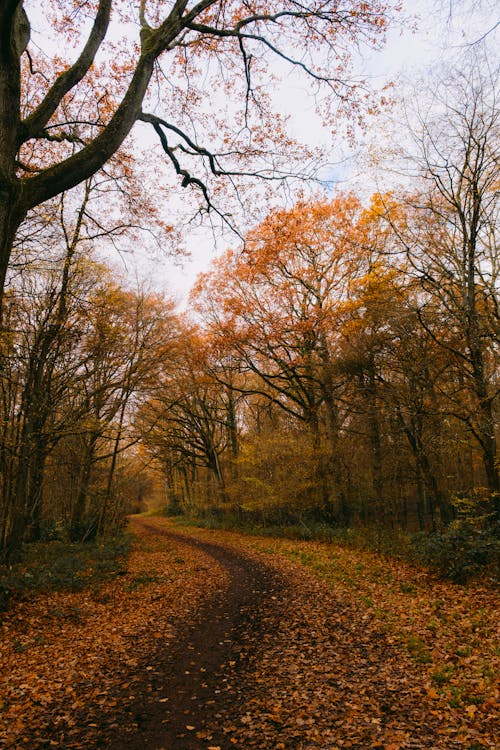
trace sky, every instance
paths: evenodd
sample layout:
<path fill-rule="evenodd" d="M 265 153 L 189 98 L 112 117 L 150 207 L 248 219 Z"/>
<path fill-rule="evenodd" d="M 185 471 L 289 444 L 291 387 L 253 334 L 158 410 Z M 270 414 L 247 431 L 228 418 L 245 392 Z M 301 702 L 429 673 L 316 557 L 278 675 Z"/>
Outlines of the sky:
<path fill-rule="evenodd" d="M 366 54 L 358 60 L 359 74 L 370 80 L 373 86 L 381 87 L 390 80 L 396 83 L 399 90 L 420 78 L 425 78 L 431 68 L 455 57 L 470 44 L 492 29 L 486 40 L 493 55 L 498 47 L 499 28 L 494 29 L 499 14 L 495 14 L 496 3 L 491 0 L 413 0 L 404 0 L 403 11 L 410 21 L 403 28 L 394 29 L 389 33 L 386 46 L 382 51 Z M 174 297 L 182 308 L 186 306 L 189 291 L 199 273 L 208 269 L 211 260 L 228 246 L 229 240 L 216 241 L 207 229 L 191 233 L 186 239 L 191 256 L 181 264 L 163 256 L 153 258 L 136 249 L 133 255 L 128 253 L 112 260 L 116 268 L 130 277 L 143 278 L 153 289 Z M 280 111 L 287 111 L 291 117 L 291 133 L 303 142 L 328 144 L 332 163 L 341 162 L 329 169 L 326 174 L 343 189 L 358 189 L 360 182 L 360 171 L 364 170 L 343 143 L 335 142 L 321 124 L 306 90 L 290 78 L 282 87 L 276 101 Z M 368 143 L 377 141 L 377 122 L 373 122 L 364 137 Z M 365 186 L 369 176 L 363 171 Z M 231 244 L 238 243 L 235 237 Z M 346 154 L 351 157 L 344 161 Z"/>

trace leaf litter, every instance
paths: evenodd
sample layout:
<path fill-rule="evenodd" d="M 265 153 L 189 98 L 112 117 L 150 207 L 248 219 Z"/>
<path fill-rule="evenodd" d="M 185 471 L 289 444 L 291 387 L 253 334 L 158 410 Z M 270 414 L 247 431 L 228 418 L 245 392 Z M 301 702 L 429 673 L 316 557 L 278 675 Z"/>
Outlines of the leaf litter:
<path fill-rule="evenodd" d="M 280 750 L 338 750 L 342 748 L 393 750 L 495 749 L 500 730 L 498 703 L 498 594 L 488 582 L 463 587 L 439 581 L 424 571 L 371 554 L 329 544 L 250 537 L 230 532 L 183 529 L 180 538 L 162 538 L 135 522 L 136 543 L 126 575 L 93 592 L 57 593 L 20 602 L 2 620 L 1 664 L 7 680 L 1 694 L 0 739 L 7 748 L 43 748 L 143 747 L 159 750 L 164 732 L 165 750 L 197 748 Z M 178 661 L 160 670 L 161 654 L 176 659 L 189 648 L 185 627 L 199 628 L 199 617 L 209 618 L 213 599 L 234 595 L 231 581 L 242 574 L 199 544 L 210 544 L 255 568 L 255 583 L 242 582 L 251 588 L 234 622 L 223 622 L 212 634 L 222 642 L 189 652 L 183 681 L 187 686 L 193 672 L 193 709 L 179 703 L 179 715 L 172 715 L 174 675 Z M 136 708 L 148 701 L 154 706 L 156 730 L 148 735 Z M 167 519 L 147 519 L 160 530 L 175 528 Z"/>

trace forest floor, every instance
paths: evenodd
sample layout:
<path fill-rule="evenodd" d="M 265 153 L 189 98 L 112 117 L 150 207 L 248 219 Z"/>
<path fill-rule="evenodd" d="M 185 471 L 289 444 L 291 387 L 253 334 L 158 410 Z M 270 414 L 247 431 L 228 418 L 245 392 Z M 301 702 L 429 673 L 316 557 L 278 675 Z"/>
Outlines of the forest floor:
<path fill-rule="evenodd" d="M 0 746 L 15 749 L 61 748 L 126 750 L 340 750 L 346 748 L 392 750 L 476 750 L 498 748 L 495 738 L 500 737 L 499 687 L 498 592 L 486 581 L 465 587 L 436 580 L 426 572 L 370 553 L 328 544 L 243 536 L 238 533 L 181 528 L 164 518 L 134 518 L 131 525 L 135 540 L 125 573 L 93 590 L 32 595 L 13 604 L 0 620 Z"/>

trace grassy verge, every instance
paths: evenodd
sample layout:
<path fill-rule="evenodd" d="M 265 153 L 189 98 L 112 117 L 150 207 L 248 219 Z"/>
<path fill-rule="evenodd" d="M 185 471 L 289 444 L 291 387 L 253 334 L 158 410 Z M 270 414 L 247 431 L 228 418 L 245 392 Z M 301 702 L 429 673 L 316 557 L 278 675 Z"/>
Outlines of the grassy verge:
<path fill-rule="evenodd" d="M 491 582 L 472 582 L 466 586 L 438 579 L 421 568 L 385 557 L 375 552 L 355 550 L 333 543 L 288 541 L 283 539 L 266 540 L 262 538 L 251 543 L 254 549 L 273 555 L 280 555 L 307 568 L 316 576 L 331 585 L 340 596 L 355 600 L 368 618 L 373 619 L 390 642 L 398 645 L 427 674 L 428 696 L 437 703 L 473 716 L 477 710 L 489 712 L 498 699 L 498 671 L 500 654 L 497 633 L 499 605 L 498 592 Z"/>
<path fill-rule="evenodd" d="M 353 603 L 363 620 L 374 624 L 389 644 L 393 644 L 424 676 L 428 699 L 436 712 L 456 712 L 456 720 L 474 721 L 489 717 L 495 712 L 499 695 L 500 652 L 498 638 L 499 597 L 494 582 L 486 577 L 463 585 L 444 580 L 425 568 L 370 549 L 361 549 L 343 542 L 293 539 L 282 536 L 262 535 L 217 530 L 217 539 L 267 555 L 274 561 L 280 557 L 304 567 L 334 591 L 339 600 Z M 177 519 L 161 519 L 160 524 L 185 528 L 183 532 L 210 539 L 211 532 L 194 528 L 194 522 Z"/>
<path fill-rule="evenodd" d="M 398 529 L 388 529 L 380 527 L 358 527 L 342 528 L 312 521 L 302 521 L 293 525 L 259 525 L 246 523 L 229 514 L 221 517 L 209 516 L 203 518 L 182 516 L 172 517 L 172 522 L 181 527 L 193 526 L 216 530 L 236 531 L 247 535 L 303 541 L 316 541 L 339 545 L 349 549 L 380 554 L 385 557 L 433 570 L 442 578 L 457 583 L 465 583 L 476 578 L 487 578 L 492 581 L 500 580 L 500 530 L 494 527 L 488 531 L 477 529 L 473 523 L 459 519 L 441 530 L 431 533 L 411 533 Z"/>

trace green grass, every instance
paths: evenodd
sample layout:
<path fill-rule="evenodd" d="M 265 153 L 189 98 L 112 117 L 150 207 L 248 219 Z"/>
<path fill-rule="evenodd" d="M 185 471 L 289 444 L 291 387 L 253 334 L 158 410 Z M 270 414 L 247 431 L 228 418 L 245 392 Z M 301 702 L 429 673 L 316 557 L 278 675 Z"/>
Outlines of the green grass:
<path fill-rule="evenodd" d="M 215 530 L 232 530 L 251 535 L 302 541 L 318 541 L 337 544 L 355 550 L 374 552 L 383 556 L 434 569 L 440 577 L 459 583 L 466 583 L 470 580 L 485 575 L 494 580 L 498 580 L 500 568 L 500 533 L 497 527 L 481 532 L 464 522 L 457 520 L 441 531 L 433 533 L 410 533 L 400 529 L 388 529 L 377 526 L 354 526 L 346 528 L 308 519 L 281 525 L 275 523 L 263 524 L 260 518 L 242 518 L 232 511 L 225 511 L 219 514 L 209 513 L 203 516 L 169 516 L 176 525 L 187 527 L 191 526 Z M 412 594 L 411 585 L 403 593 Z"/>
<path fill-rule="evenodd" d="M 410 655 L 417 663 L 424 664 L 432 663 L 432 658 L 427 646 L 419 636 L 413 634 L 408 636 L 404 636 L 402 640 L 406 641 L 406 645 Z"/>
<path fill-rule="evenodd" d="M 454 667 L 449 667 L 436 670 L 431 673 L 431 680 L 436 684 L 440 686 L 450 682 L 454 672 Z"/>

